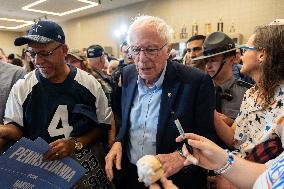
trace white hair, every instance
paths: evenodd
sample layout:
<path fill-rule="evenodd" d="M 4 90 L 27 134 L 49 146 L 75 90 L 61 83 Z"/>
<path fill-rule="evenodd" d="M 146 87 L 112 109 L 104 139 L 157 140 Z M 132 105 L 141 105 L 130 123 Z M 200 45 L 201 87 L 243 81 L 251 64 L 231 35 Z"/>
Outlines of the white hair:
<path fill-rule="evenodd" d="M 130 45 L 131 43 L 131 37 L 137 28 L 141 27 L 150 26 L 151 28 L 155 28 L 157 32 L 161 39 L 165 41 L 167 43 L 171 43 L 172 39 L 172 34 L 173 30 L 163 19 L 153 16 L 145 15 L 141 15 L 143 16 L 139 16 L 135 17 L 133 22 L 129 27 L 127 34 L 127 41 Z"/>

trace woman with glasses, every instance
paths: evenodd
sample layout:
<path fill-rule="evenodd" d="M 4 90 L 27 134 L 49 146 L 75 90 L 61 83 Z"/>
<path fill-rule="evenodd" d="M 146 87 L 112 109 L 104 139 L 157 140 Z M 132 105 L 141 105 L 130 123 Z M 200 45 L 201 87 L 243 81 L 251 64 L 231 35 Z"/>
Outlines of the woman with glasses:
<path fill-rule="evenodd" d="M 240 113 L 231 127 L 216 113 L 215 116 L 215 123 L 216 129 L 223 134 L 218 136 L 229 146 L 239 149 L 238 158 L 228 150 L 223 150 L 207 139 L 193 134 L 186 135 L 189 139 L 189 144 L 194 147 L 193 156 L 188 153 L 184 148 L 183 155 L 187 156 L 185 166 L 192 163 L 207 169 L 213 170 L 223 176 L 216 179 L 216 188 L 222 188 L 231 189 L 235 187 L 223 178 L 226 178 L 239 188 L 260 188 L 264 189 L 273 188 L 283 188 L 284 183 L 283 170 L 284 154 L 282 145 L 284 141 L 284 61 L 284 25 L 275 25 L 269 26 L 258 27 L 248 41 L 246 45 L 240 47 L 244 53 L 242 58 L 243 64 L 241 72 L 247 74 L 253 78 L 256 84 L 246 92 L 241 106 Z M 165 189 L 171 189 L 175 188 L 170 181 L 163 179 L 162 182 Z M 258 164 L 240 159 L 245 158 L 257 162 L 266 164 Z M 151 189 L 161 189 L 156 185 L 151 187 Z M 181 137 L 176 141 L 182 141 Z"/>
<path fill-rule="evenodd" d="M 281 144 L 282 129 L 284 124 L 284 106 L 283 108 L 284 83 L 284 25 L 276 25 L 272 26 L 268 26 L 258 27 L 253 35 L 249 39 L 246 45 L 240 47 L 244 53 L 242 57 L 243 65 L 241 72 L 250 76 L 256 82 L 254 86 L 246 92 L 241 107 L 239 114 L 232 126 L 230 128 L 221 117 L 215 115 L 215 120 L 216 128 L 222 130 L 223 134 L 222 139 L 228 146 L 237 148 L 240 152 L 239 153 L 240 157 L 264 163 L 278 155 L 282 151 Z M 259 144 L 267 143 L 271 145 L 268 153 L 263 152 L 263 150 L 267 150 L 264 146 L 262 152 L 255 150 L 262 147 L 258 146 Z"/>

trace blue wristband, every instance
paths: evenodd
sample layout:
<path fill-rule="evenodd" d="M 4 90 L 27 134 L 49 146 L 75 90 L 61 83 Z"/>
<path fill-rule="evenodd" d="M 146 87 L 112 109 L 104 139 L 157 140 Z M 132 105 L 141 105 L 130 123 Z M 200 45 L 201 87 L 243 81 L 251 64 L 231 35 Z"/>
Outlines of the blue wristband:
<path fill-rule="evenodd" d="M 234 162 L 234 157 L 233 153 L 226 149 L 227 150 L 225 150 L 228 156 L 228 157 L 227 161 L 225 165 L 219 169 L 213 171 L 217 174 L 223 174 L 227 172 L 232 166 Z"/>

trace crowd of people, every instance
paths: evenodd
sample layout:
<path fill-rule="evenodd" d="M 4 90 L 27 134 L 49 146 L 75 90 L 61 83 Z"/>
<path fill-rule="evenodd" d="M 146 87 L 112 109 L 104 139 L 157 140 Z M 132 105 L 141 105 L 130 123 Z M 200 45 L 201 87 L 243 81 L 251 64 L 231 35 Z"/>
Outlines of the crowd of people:
<path fill-rule="evenodd" d="M 4 151 L 23 136 L 33 140 L 40 136 L 50 144 L 50 148 L 43 156 L 46 162 L 71 156 L 87 170 L 85 174 L 72 188 L 92 188 L 143 189 L 147 187 L 138 181 L 136 162 L 145 155 L 155 155 L 162 165 L 164 174 L 160 181 L 151 185 L 150 189 L 229 188 L 284 188 L 283 164 L 284 160 L 283 146 L 284 124 L 283 90 L 284 74 L 284 25 L 276 24 L 257 27 L 245 45 L 238 46 L 229 36 L 222 32 L 213 32 L 207 36 L 196 35 L 187 40 L 183 60 L 178 60 L 173 56 L 171 27 L 163 20 L 157 17 L 145 15 L 136 17 L 128 29 L 127 38 L 120 46 L 121 60 L 106 53 L 101 44 L 93 44 L 83 50 L 67 48 L 63 29 L 55 22 L 46 20 L 37 22 L 31 27 L 26 35 L 15 39 L 14 44 L 18 46 L 27 45 L 20 59 L 13 54 L 6 56 L 1 48 L 0 75 L 0 151 Z M 179 131 L 176 126 L 176 119 L 180 122 L 189 143 L 194 149 L 190 154 L 183 144 Z M 94 161 L 99 162 L 92 167 Z"/>

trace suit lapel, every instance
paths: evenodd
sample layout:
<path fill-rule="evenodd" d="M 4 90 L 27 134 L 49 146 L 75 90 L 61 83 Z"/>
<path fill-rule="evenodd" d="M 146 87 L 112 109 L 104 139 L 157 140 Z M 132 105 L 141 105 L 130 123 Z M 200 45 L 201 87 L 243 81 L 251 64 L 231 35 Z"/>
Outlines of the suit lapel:
<path fill-rule="evenodd" d="M 164 132 L 166 127 L 170 125 L 168 125 L 168 119 L 169 121 L 171 115 L 171 111 L 174 111 L 174 107 L 173 109 L 174 104 L 180 85 L 180 84 L 176 79 L 176 74 L 177 74 L 174 68 L 171 64 L 173 63 L 169 62 L 168 61 L 167 69 L 165 75 L 165 77 L 163 83 L 163 92 L 162 92 L 160 108 L 158 125 L 157 127 L 156 144 L 157 148 L 157 152 L 159 152 L 163 135 Z"/>
<path fill-rule="evenodd" d="M 128 81 L 130 81 L 125 89 L 126 93 L 126 97 L 125 106 L 123 112 L 123 114 L 125 118 L 126 123 L 128 123 L 129 119 L 131 106 L 133 101 L 134 96 L 137 86 L 137 74 L 135 74 L 131 77 L 134 77 Z M 130 125 L 128 124 L 127 124 L 128 126 Z"/>

